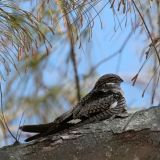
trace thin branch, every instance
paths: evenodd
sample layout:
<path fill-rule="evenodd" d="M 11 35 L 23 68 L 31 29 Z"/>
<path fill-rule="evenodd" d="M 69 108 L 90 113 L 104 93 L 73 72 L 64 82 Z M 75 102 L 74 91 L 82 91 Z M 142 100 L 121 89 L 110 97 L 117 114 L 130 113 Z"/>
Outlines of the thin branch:
<path fill-rule="evenodd" d="M 71 47 L 70 51 L 71 59 L 74 71 L 74 75 L 76 87 L 77 93 L 77 99 L 79 102 L 81 97 L 80 94 L 80 86 L 78 72 L 77 68 L 76 59 L 74 48 L 74 36 L 72 32 L 73 32 L 72 30 L 72 26 L 70 25 L 69 20 L 68 14 L 66 14 L 66 12 L 65 8 L 62 8 L 63 12 L 64 12 L 64 16 L 66 21 L 66 24 L 68 32 L 67 32 L 70 43 L 70 47 Z"/>
<path fill-rule="evenodd" d="M 138 13 L 141 18 L 142 21 L 149 36 L 153 44 L 153 46 L 155 50 L 159 63 L 160 65 L 160 57 L 156 47 L 154 44 L 154 41 L 149 30 L 145 21 L 140 11 L 134 1 L 135 0 L 132 0 L 132 2 L 136 9 Z"/>
<path fill-rule="evenodd" d="M 1 81 L 0 84 L 0 93 L 1 103 L 0 101 L 1 107 L 2 116 L 5 126 L 10 134 L 15 140 L 15 142 L 18 142 L 17 138 L 15 137 L 9 128 L 5 119 L 3 108 L 3 97 L 2 92 Z"/>
<path fill-rule="evenodd" d="M 100 61 L 95 65 L 93 66 L 88 74 L 89 75 L 90 75 L 101 65 L 111 59 L 120 54 L 121 54 L 127 43 L 131 37 L 133 33 L 132 30 L 128 35 L 124 41 L 122 45 L 117 51 L 105 58 Z"/>

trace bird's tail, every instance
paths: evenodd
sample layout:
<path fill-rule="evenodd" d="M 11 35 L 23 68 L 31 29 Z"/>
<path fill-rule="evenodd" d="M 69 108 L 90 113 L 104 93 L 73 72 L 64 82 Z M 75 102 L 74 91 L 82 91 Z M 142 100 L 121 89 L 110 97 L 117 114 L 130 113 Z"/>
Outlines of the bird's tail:
<path fill-rule="evenodd" d="M 39 132 L 39 134 L 34 135 L 26 139 L 25 138 L 25 142 L 28 142 L 39 138 L 43 137 L 41 132 L 40 134 Z"/>
<path fill-rule="evenodd" d="M 26 125 L 20 126 L 20 129 L 25 132 L 38 133 L 42 133 L 47 131 L 50 127 L 54 125 L 53 123 L 47 123 L 49 124 L 45 124 L 33 125 Z"/>
<path fill-rule="evenodd" d="M 55 127 L 56 131 L 58 127 L 59 128 L 60 125 L 64 124 L 70 120 L 72 119 L 72 113 L 73 112 L 69 111 L 65 113 L 60 116 L 54 120 L 54 122 L 49 123 L 45 124 L 31 125 L 26 125 L 20 126 L 20 129 L 25 132 L 37 133 L 41 133 L 46 132 L 51 128 L 53 131 Z M 63 125 L 62 129 L 64 127 Z"/>
<path fill-rule="evenodd" d="M 54 134 L 58 132 L 62 131 L 69 128 L 71 126 L 73 126 L 73 124 L 66 123 L 71 120 L 72 120 L 73 116 L 72 115 L 72 111 L 69 111 L 56 118 L 55 121 L 47 124 L 31 125 L 24 125 L 20 127 L 21 130 L 25 132 L 35 133 L 39 133 L 35 135 L 30 137 L 25 140 L 26 142 L 31 141 L 37 139 L 41 137 L 44 137 L 49 135 Z"/>
<path fill-rule="evenodd" d="M 32 136 L 24 140 L 27 142 L 43 137 L 44 137 L 54 134 L 58 132 L 64 131 L 64 130 L 69 128 L 70 127 L 75 125 L 73 124 L 67 124 L 69 123 L 61 124 L 61 125 L 53 123 L 49 123 L 49 124 L 34 125 L 30 125 L 22 126 L 20 129 L 23 131 L 27 132 L 31 132 L 38 133 L 38 134 Z"/>
<path fill-rule="evenodd" d="M 39 133 L 37 134 L 32 136 L 26 139 L 25 138 L 25 142 L 27 142 L 43 137 L 47 135 L 49 135 L 51 134 L 47 132 L 52 128 L 52 133 L 56 133 L 59 129 L 60 131 L 59 125 L 55 123 L 51 122 L 53 123 L 44 124 L 34 125 L 25 125 L 20 127 L 21 130 L 25 132 L 35 133 Z"/>

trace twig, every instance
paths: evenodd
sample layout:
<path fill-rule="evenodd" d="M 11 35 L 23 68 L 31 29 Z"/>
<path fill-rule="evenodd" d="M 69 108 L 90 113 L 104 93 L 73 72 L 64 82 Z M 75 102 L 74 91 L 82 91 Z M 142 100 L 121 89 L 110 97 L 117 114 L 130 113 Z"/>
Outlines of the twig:
<path fill-rule="evenodd" d="M 153 46 L 154 50 L 155 48 L 156 55 L 158 59 L 160 65 L 160 57 L 155 45 L 154 46 L 154 41 L 149 30 L 145 21 L 140 11 L 134 1 L 135 0 L 132 0 L 132 2 L 138 13 L 141 18 L 142 21 L 149 36 L 152 42 Z"/>
<path fill-rule="evenodd" d="M 124 41 L 122 45 L 117 51 L 105 58 L 100 61 L 90 69 L 90 72 L 86 75 L 91 75 L 98 67 L 109 60 L 122 53 L 123 49 L 125 48 L 126 44 L 129 40 L 131 37 L 133 33 L 132 30 L 128 35 Z"/>
<path fill-rule="evenodd" d="M 19 142 L 18 141 L 17 139 L 13 134 L 9 128 L 5 119 L 5 118 L 3 110 L 3 97 L 2 92 L 1 81 L 0 84 L 0 91 L 1 103 L 0 101 L 1 105 L 1 108 L 2 116 L 4 123 L 4 124 L 11 136 L 15 139 L 15 143 Z"/>
<path fill-rule="evenodd" d="M 76 83 L 77 97 L 78 101 L 79 101 L 81 97 L 80 94 L 80 86 L 78 73 L 76 61 L 76 58 L 74 50 L 74 37 L 72 31 L 71 26 L 69 22 L 69 18 L 67 13 L 66 15 L 66 11 L 64 7 L 62 5 L 62 9 L 64 13 L 64 15 L 66 22 L 68 32 L 67 32 L 70 43 L 70 47 L 71 47 L 70 51 L 71 59 L 74 71 L 75 85 Z"/>
<path fill-rule="evenodd" d="M 20 125 L 21 125 L 24 114 L 24 112 L 23 112 L 20 120 L 17 132 L 16 137 L 17 140 L 19 140 L 21 133 L 20 129 Z M 20 134 L 19 132 L 20 130 Z M 18 135 L 18 133 L 19 133 L 19 134 Z"/>

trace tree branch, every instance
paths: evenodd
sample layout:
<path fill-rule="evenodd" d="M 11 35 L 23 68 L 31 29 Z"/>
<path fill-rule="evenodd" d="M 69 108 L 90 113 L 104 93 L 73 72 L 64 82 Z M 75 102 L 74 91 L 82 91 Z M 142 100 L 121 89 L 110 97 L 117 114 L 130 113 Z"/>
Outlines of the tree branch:
<path fill-rule="evenodd" d="M 126 118 L 122 119 L 117 118 L 112 120 L 106 120 L 98 123 L 90 124 L 85 125 L 78 128 L 74 128 L 63 132 L 56 135 L 52 135 L 38 140 L 27 144 L 22 144 L 15 146 L 14 145 L 6 147 L 0 149 L 0 154 L 1 160 L 11 159 L 20 160 L 36 160 L 34 159 L 43 160 L 49 159 L 60 160 L 90 160 L 88 159 L 97 160 L 112 160 L 114 159 L 119 160 L 123 160 L 144 159 L 142 160 L 160 159 L 160 107 L 153 107 L 146 110 L 139 111 L 133 114 Z M 127 125 L 127 123 L 131 118 L 131 120 Z M 126 126 L 124 131 L 124 126 Z"/>

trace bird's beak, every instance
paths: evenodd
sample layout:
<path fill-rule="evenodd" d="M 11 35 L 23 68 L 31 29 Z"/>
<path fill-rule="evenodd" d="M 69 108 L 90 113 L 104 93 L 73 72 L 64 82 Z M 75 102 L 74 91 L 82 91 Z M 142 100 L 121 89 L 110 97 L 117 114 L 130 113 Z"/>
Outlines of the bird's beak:
<path fill-rule="evenodd" d="M 123 78 L 122 80 L 121 78 L 121 82 L 124 82 Z"/>

